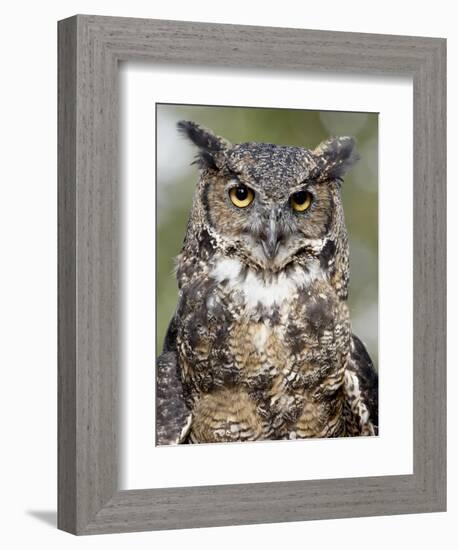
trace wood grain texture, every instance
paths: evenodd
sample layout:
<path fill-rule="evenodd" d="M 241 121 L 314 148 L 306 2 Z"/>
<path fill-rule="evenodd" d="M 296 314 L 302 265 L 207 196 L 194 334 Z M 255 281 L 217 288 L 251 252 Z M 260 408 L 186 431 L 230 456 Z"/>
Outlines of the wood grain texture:
<path fill-rule="evenodd" d="M 69 531 L 74 528 L 76 516 L 76 444 L 77 440 L 76 427 L 76 348 L 75 344 L 76 332 L 76 140 L 76 53 L 77 49 L 76 20 L 61 22 L 58 38 L 58 63 L 59 67 L 58 82 L 58 221 L 58 385 L 59 392 L 58 399 L 58 509 L 66 512 L 58 514 L 58 527 Z"/>
<path fill-rule="evenodd" d="M 446 385 L 445 362 L 446 279 L 445 160 L 446 148 L 445 39 L 365 34 L 89 16 L 76 16 L 59 23 L 59 453 L 59 482 L 58 521 L 60 529 L 79 534 L 276 522 L 445 510 L 446 486 Z M 220 71 L 229 66 L 240 70 L 355 72 L 361 74 L 410 74 L 414 82 L 414 475 L 364 478 L 125 491 L 118 491 L 118 426 L 119 306 L 118 302 L 119 244 L 118 88 L 117 75 L 119 61 L 143 61 L 176 65 L 206 65 Z"/>

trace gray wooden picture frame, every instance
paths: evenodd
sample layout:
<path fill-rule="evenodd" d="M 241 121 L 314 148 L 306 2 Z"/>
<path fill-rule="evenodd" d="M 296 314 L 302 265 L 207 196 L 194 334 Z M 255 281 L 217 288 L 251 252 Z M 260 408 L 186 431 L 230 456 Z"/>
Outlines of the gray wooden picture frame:
<path fill-rule="evenodd" d="M 446 46 L 445 39 L 366 34 L 78 15 L 58 22 L 59 89 L 58 146 L 59 269 L 58 424 L 58 528 L 77 534 L 88 534 L 293 521 L 330 518 L 444 511 L 446 507 Z M 412 75 L 414 88 L 414 291 L 413 475 L 408 475 L 139 490 L 118 490 L 118 406 L 119 261 L 118 62 L 139 60 L 179 65 L 198 65 L 297 71 L 320 71 L 388 75 Z"/>

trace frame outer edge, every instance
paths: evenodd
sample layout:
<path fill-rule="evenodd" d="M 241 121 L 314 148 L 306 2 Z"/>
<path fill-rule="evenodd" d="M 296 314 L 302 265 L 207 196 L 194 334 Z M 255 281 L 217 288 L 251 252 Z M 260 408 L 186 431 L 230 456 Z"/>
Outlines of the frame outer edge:
<path fill-rule="evenodd" d="M 413 278 L 414 288 L 414 376 L 414 472 L 418 485 L 419 497 L 428 503 L 429 511 L 443 511 L 445 470 L 443 438 L 443 426 L 445 410 L 440 392 L 444 379 L 445 360 L 443 346 L 444 313 L 443 304 L 444 300 L 443 269 L 440 261 L 445 259 L 445 252 L 442 248 L 442 239 L 445 235 L 442 206 L 445 180 L 440 166 L 443 145 L 441 141 L 443 112 L 440 99 L 444 82 L 440 80 L 441 70 L 440 48 L 435 40 L 421 66 L 414 74 L 414 246 L 413 254 L 414 264 Z"/>
<path fill-rule="evenodd" d="M 446 283 L 446 57 L 446 39 L 436 39 L 430 54 L 416 76 L 415 85 L 418 98 L 415 108 L 415 141 L 421 144 L 416 153 L 415 172 L 414 217 L 414 259 L 419 261 L 414 267 L 414 327 L 418 333 L 414 338 L 415 367 L 422 366 L 422 370 L 416 368 L 415 381 L 420 386 L 414 394 L 418 401 L 414 410 L 419 412 L 415 433 L 423 432 L 418 438 L 418 449 L 415 454 L 419 458 L 414 465 L 422 480 L 425 497 L 430 501 L 431 511 L 446 511 L 446 394 Z"/>
<path fill-rule="evenodd" d="M 438 120 L 439 127 L 438 144 L 440 152 L 438 162 L 441 168 L 440 177 L 441 201 L 440 205 L 442 222 L 440 239 L 441 243 L 441 256 L 439 260 L 439 268 L 441 275 L 442 301 L 442 314 L 440 332 L 442 337 L 440 362 L 438 366 L 440 379 L 439 390 L 442 395 L 438 417 L 439 422 L 438 437 L 438 444 L 441 451 L 441 459 L 439 465 L 439 474 L 437 482 L 438 489 L 438 510 L 447 512 L 447 39 L 441 39 L 438 49 L 438 73 L 437 77 L 438 93 L 438 107 L 439 111 Z"/>
<path fill-rule="evenodd" d="M 76 99 L 77 47 L 77 16 L 58 22 L 58 529 L 76 533 L 76 509 L 77 493 L 76 446 L 76 140 L 77 130 L 76 123 L 77 103 Z"/>

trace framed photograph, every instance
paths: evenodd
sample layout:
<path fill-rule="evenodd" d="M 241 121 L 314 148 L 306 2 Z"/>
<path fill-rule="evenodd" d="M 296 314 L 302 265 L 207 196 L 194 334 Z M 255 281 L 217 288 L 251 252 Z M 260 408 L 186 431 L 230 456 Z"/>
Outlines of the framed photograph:
<path fill-rule="evenodd" d="M 292 109 L 179 105 L 156 104 L 157 178 L 156 347 L 158 358 L 156 374 L 156 444 L 235 442 L 378 435 L 378 385 L 377 366 L 378 316 L 378 212 L 377 189 L 378 113 L 310 111 Z M 187 168 L 189 156 L 181 144 L 183 134 L 195 148 L 198 174 Z M 223 134 L 238 134 L 235 145 L 193 120 L 217 123 Z M 360 153 L 367 162 L 361 162 L 354 181 L 343 177 L 357 163 Z M 351 411 L 350 386 L 354 386 L 361 411 Z M 343 128 L 357 135 L 359 154 L 354 136 L 330 136 Z M 179 178 L 180 158 L 184 158 L 184 177 Z M 311 150 L 299 145 L 316 141 L 317 146 Z M 171 276 L 175 262 L 179 289 Z M 273 141 L 298 145 L 278 146 Z M 190 186 L 190 176 L 200 183 Z M 128 271 L 139 267 L 129 262 Z M 354 273 L 350 290 L 349 273 Z M 176 160 L 171 164 L 169 150 Z M 208 149 L 209 142 L 219 149 Z M 173 378 L 178 366 L 178 381 Z"/>
<path fill-rule="evenodd" d="M 446 321 L 445 183 L 446 47 L 444 39 L 362 34 L 79 15 L 59 22 L 59 455 L 58 527 L 76 535 L 440 511 L 446 510 Z"/>

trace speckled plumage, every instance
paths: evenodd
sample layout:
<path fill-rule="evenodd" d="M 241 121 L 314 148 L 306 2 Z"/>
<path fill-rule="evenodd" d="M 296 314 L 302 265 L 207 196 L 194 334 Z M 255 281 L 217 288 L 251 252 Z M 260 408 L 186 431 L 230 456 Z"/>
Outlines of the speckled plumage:
<path fill-rule="evenodd" d="M 179 129 L 197 145 L 201 176 L 197 187 L 183 247 L 177 262 L 179 300 L 157 366 L 157 444 L 246 441 L 254 440 L 376 435 L 378 421 L 377 374 L 361 341 L 353 335 L 346 301 L 349 276 L 348 242 L 339 187 L 345 171 L 355 160 L 354 139 L 346 137 L 329 139 L 313 150 L 253 142 L 235 145 L 192 122 L 180 122 Z M 229 190 L 235 185 L 243 185 L 253 191 L 255 199 L 247 208 L 236 208 L 229 198 Z M 297 212 L 291 208 L 291 195 L 307 190 L 313 200 L 306 212 Z"/>

